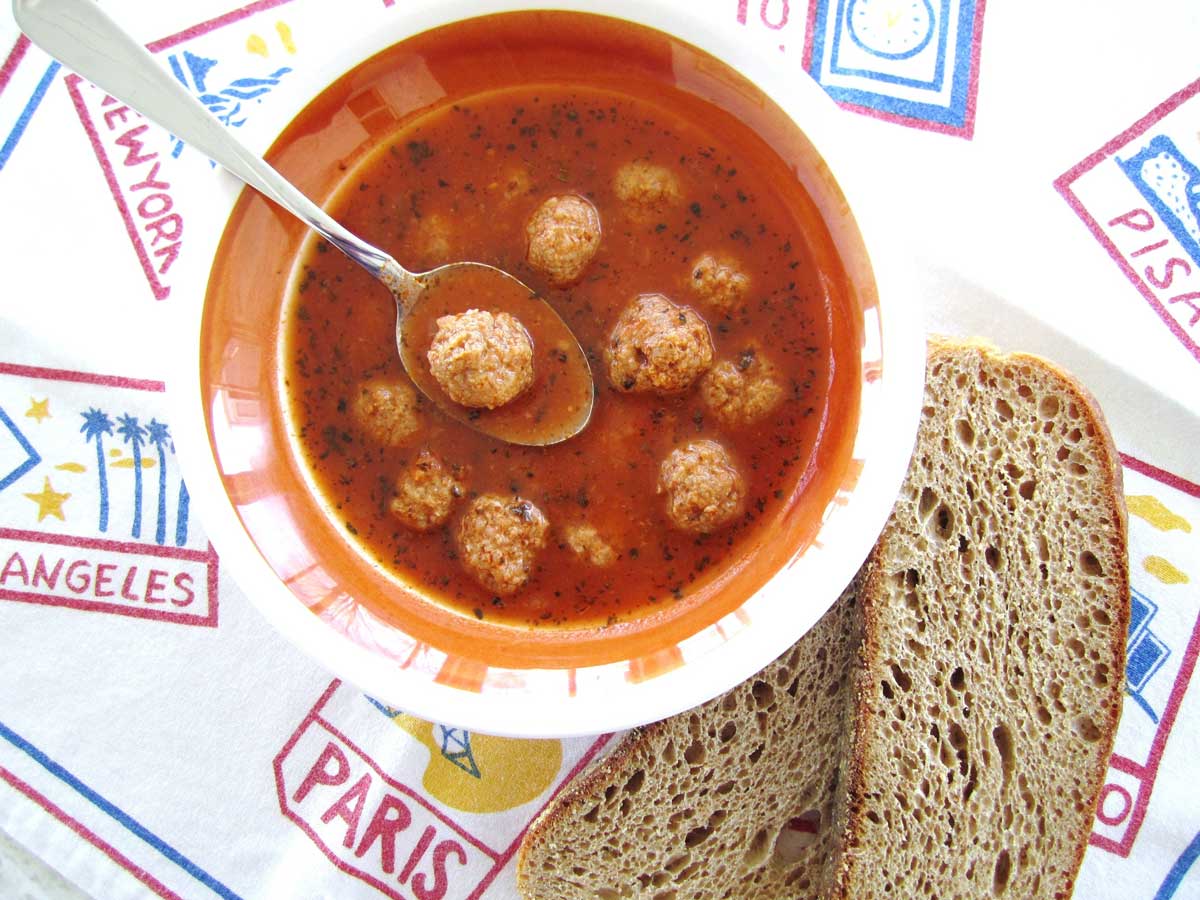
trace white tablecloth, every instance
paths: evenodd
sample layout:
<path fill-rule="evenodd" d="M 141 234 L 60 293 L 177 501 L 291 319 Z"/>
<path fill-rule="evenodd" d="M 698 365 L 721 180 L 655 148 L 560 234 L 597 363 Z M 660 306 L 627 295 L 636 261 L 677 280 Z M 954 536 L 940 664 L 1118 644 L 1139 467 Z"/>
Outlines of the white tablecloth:
<path fill-rule="evenodd" d="M 514 897 L 513 856 L 523 828 L 566 779 L 604 748 L 609 736 L 521 743 L 419 721 L 380 706 L 304 658 L 270 631 L 219 565 L 175 464 L 163 379 L 174 260 L 187 252 L 186 184 L 201 162 L 21 39 L 7 10 L 0 15 L 0 536 L 0 827 L 95 897 Z M 1200 7 L 1189 0 L 1036 2 L 825 0 L 706 0 L 680 6 L 752 41 L 792 78 L 814 77 L 836 98 L 904 239 L 915 246 L 931 329 L 985 336 L 1007 348 L 1037 351 L 1076 371 L 1101 400 L 1124 458 L 1132 537 L 1133 611 L 1124 716 L 1076 896 L 1152 900 L 1200 896 L 1200 689 L 1190 689 L 1200 645 L 1200 294 Z M 255 113 L 287 89 L 289 72 L 322 64 L 334 5 L 308 0 L 166 4 L 112 0 L 105 4 L 231 127 L 252 131 Z M 424 0 L 350 0 L 335 7 L 344 27 L 382 27 Z M 413 826 L 395 833 L 391 865 L 372 821 L 403 806 Z"/>

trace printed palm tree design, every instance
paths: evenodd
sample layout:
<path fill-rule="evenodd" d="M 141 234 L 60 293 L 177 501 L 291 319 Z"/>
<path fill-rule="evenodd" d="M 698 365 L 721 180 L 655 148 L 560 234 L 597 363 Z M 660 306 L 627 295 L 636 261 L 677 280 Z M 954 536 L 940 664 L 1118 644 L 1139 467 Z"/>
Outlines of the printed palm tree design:
<path fill-rule="evenodd" d="M 106 413 L 96 408 L 89 408 L 87 412 L 81 414 L 85 421 L 79 431 L 84 434 L 87 441 L 95 441 L 96 447 L 100 502 L 99 509 L 99 531 L 103 532 L 107 531 L 109 506 L 107 474 L 103 445 L 103 435 L 113 435 L 113 423 Z"/>
<path fill-rule="evenodd" d="M 141 456 L 146 429 L 140 425 L 136 417 L 126 414 L 117 418 L 117 432 L 127 444 L 131 445 L 131 453 L 133 460 L 134 482 L 134 513 L 131 534 L 134 538 L 140 537 L 143 487 Z"/>
<path fill-rule="evenodd" d="M 157 448 L 159 466 L 158 479 L 157 512 L 155 542 L 161 545 L 165 543 L 166 535 L 166 463 L 165 454 L 168 443 L 174 453 L 174 447 L 171 441 L 167 424 L 159 422 L 153 417 L 146 426 L 147 440 Z"/>
<path fill-rule="evenodd" d="M 188 535 L 188 521 L 190 501 L 190 496 L 185 483 L 181 479 L 179 485 L 176 520 L 176 532 L 175 541 L 176 545 L 182 547 L 187 543 Z"/>

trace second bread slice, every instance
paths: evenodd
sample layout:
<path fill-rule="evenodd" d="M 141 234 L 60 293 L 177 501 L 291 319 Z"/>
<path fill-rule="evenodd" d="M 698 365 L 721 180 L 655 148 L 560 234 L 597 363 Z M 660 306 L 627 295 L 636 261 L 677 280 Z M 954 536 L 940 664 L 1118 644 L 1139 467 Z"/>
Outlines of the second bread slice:
<path fill-rule="evenodd" d="M 837 788 L 839 748 L 844 739 L 860 619 L 853 585 L 811 630 L 787 653 L 747 681 L 700 707 L 629 733 L 608 757 L 571 784 L 530 827 L 518 858 L 518 885 L 525 900 L 616 900 L 620 898 L 767 900 L 813 900 L 822 896 L 834 836 L 830 825 Z"/>

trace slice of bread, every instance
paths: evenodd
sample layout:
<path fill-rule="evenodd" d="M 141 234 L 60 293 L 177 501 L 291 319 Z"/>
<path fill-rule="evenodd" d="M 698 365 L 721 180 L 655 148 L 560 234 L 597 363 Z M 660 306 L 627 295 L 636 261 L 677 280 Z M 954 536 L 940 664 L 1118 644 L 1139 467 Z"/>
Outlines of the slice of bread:
<path fill-rule="evenodd" d="M 569 785 L 529 828 L 518 857 L 518 887 L 526 900 L 615 900 L 619 898 L 770 900 L 820 897 L 832 847 L 832 815 L 838 779 L 839 746 L 849 735 L 846 724 L 852 692 L 854 651 L 859 642 L 859 617 L 856 593 L 852 585 L 817 625 L 787 653 L 745 683 L 693 710 L 630 732 L 607 757 Z"/>
<path fill-rule="evenodd" d="M 982 345 L 936 340 L 930 346 L 922 425 L 907 481 L 869 564 L 861 596 L 865 638 L 857 680 L 854 722 L 835 826 L 842 834 L 832 898 L 1069 897 L 1089 836 L 1121 709 L 1129 602 L 1127 535 L 1119 459 L 1095 402 L 1073 378 L 1042 359 L 1018 354 L 1002 355 Z"/>
<path fill-rule="evenodd" d="M 884 534 L 853 585 L 793 650 L 741 686 L 698 708 L 628 734 L 606 759 L 571 784 L 531 826 L 520 852 L 517 883 L 525 899 L 777 900 L 781 898 L 1068 897 L 1087 841 L 1120 710 L 1129 597 L 1125 517 L 1118 459 L 1096 404 L 1074 380 L 1044 360 L 941 339 L 931 341 L 924 412 L 912 465 Z"/>

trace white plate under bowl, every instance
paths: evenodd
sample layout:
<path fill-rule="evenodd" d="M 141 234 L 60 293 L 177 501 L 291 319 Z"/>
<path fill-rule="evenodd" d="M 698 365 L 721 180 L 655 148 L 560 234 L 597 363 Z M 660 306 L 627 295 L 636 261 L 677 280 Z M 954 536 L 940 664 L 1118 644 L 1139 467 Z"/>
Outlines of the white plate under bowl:
<path fill-rule="evenodd" d="M 225 488 L 209 438 L 207 416 L 225 414 L 204 408 L 201 380 L 200 339 L 205 289 L 222 232 L 240 192 L 240 183 L 220 172 L 192 195 L 199 198 L 188 222 L 188 243 L 171 300 L 179 312 L 169 382 L 177 449 L 195 506 L 225 568 L 272 626 L 309 656 L 380 701 L 427 719 L 489 733 L 532 737 L 602 733 L 656 720 L 698 704 L 741 682 L 782 653 L 821 617 L 861 565 L 887 518 L 907 467 L 917 423 L 924 366 L 924 343 L 919 306 L 901 260 L 889 254 L 889 228 L 876 198 L 864 194 L 857 166 L 862 154 L 848 145 L 839 120 L 844 115 L 802 70 L 765 58 L 745 35 L 691 13 L 686 3 L 661 0 L 554 3 L 549 7 L 621 18 L 668 33 L 720 59 L 745 76 L 792 118 L 823 158 L 852 212 L 873 268 L 879 303 L 864 316 L 861 358 L 849 362 L 862 370 L 861 414 L 851 456 L 859 475 L 830 501 L 817 538 L 740 607 L 672 648 L 676 664 L 648 677 L 630 678 L 632 659 L 570 669 L 486 666 L 468 689 L 443 676 L 453 659 L 435 646 L 424 645 L 348 598 L 333 617 L 314 615 L 286 583 L 297 580 L 266 561 L 252 537 L 254 512 L 236 508 Z M 510 0 L 456 0 L 374 12 L 375 22 L 338 25 L 333 4 L 297 4 L 291 16 L 293 31 L 301 34 L 303 16 L 330 17 L 319 64 L 295 71 L 240 136 L 253 148 L 262 152 L 314 96 L 346 70 L 402 39 L 460 19 L 530 8 Z M 248 434 L 247 459 L 254 455 L 253 436 Z"/>

